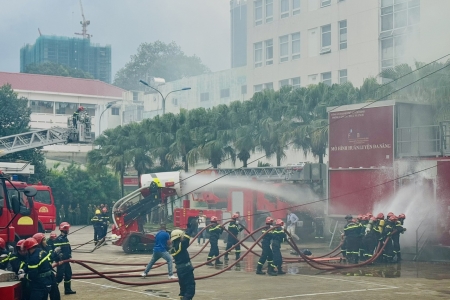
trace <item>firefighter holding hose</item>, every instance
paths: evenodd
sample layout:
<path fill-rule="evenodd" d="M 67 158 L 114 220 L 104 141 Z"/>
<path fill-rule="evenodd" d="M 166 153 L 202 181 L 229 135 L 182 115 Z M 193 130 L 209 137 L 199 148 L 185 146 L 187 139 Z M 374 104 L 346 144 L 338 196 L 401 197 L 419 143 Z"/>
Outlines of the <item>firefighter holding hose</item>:
<path fill-rule="evenodd" d="M 189 300 L 194 298 L 195 292 L 195 286 L 194 269 L 191 263 L 189 252 L 187 250 L 189 246 L 190 242 L 190 237 L 181 230 L 177 229 L 172 231 L 170 239 L 172 242 L 171 254 L 174 259 L 177 271 L 180 289 L 179 295 L 181 300 Z"/>
<path fill-rule="evenodd" d="M 268 216 L 265 221 L 266 225 L 264 229 L 262 230 L 262 234 L 265 234 L 261 242 L 262 248 L 262 253 L 257 266 L 256 274 L 261 275 L 267 274 L 261 270 L 267 259 L 268 265 L 268 275 L 273 276 L 277 276 L 275 269 L 274 271 L 275 266 L 273 263 L 273 253 L 271 247 L 271 242 L 273 234 L 272 232 L 265 233 L 272 227 L 274 221 L 272 217 Z"/>
<path fill-rule="evenodd" d="M 360 236 L 361 228 L 356 219 L 348 219 L 346 224 L 344 228 L 345 241 L 346 245 L 346 257 L 349 263 L 358 263 L 359 254 L 359 250 Z"/>
<path fill-rule="evenodd" d="M 284 223 L 281 219 L 277 219 L 275 226 L 276 228 L 271 232 L 273 233 L 272 244 L 273 258 L 274 264 L 277 268 L 277 274 L 280 275 L 286 274 L 286 273 L 282 271 L 282 262 L 281 247 L 282 243 L 286 240 L 286 235 L 283 227 Z"/>
<path fill-rule="evenodd" d="M 230 222 L 228 226 L 228 230 L 231 234 L 228 235 L 227 240 L 226 252 L 224 260 L 227 261 L 229 260 L 228 255 L 228 250 L 238 243 L 237 235 L 243 230 L 243 227 L 238 224 L 237 221 L 238 217 L 239 219 L 239 215 L 235 213 L 232 217 L 232 221 Z M 237 261 L 240 257 L 240 245 L 237 245 L 235 249 L 236 259 Z"/>
<path fill-rule="evenodd" d="M 103 233 L 102 218 L 101 213 L 99 209 L 98 208 L 95 212 L 95 215 L 92 217 L 91 222 L 93 226 L 94 232 L 94 238 L 95 246 L 97 246 L 99 241 L 101 241 L 103 238 Z"/>
<path fill-rule="evenodd" d="M 76 292 L 71 289 L 71 285 L 72 271 L 70 263 L 68 262 L 61 263 L 62 261 L 71 259 L 72 257 L 71 252 L 72 254 L 70 243 L 67 237 L 70 229 L 70 224 L 67 222 L 62 222 L 59 226 L 61 233 L 56 239 L 54 243 L 55 251 L 57 251 L 57 248 L 60 247 L 59 259 L 60 263 L 58 264 L 57 269 L 56 280 L 58 284 L 64 279 L 64 285 L 65 295 L 76 294 Z"/>
<path fill-rule="evenodd" d="M 399 240 L 400 236 L 400 234 L 402 234 L 407 230 L 403 226 L 405 218 L 405 213 L 404 215 L 403 213 L 398 216 L 398 220 L 395 225 L 395 228 L 396 232 L 392 235 L 393 247 L 394 255 L 396 255 L 397 262 L 401 261 L 401 252 Z"/>
<path fill-rule="evenodd" d="M 218 225 L 218 220 L 216 216 L 212 216 L 211 219 L 211 224 L 212 224 L 208 229 L 208 231 L 210 235 L 209 242 L 210 240 L 210 250 L 207 259 L 208 261 L 215 257 L 219 256 L 218 240 L 223 231 L 223 227 L 219 224 Z M 224 263 L 219 260 L 221 259 L 216 259 L 215 261 L 215 265 L 221 265 Z M 213 266 L 212 262 L 208 262 L 206 265 Z"/>

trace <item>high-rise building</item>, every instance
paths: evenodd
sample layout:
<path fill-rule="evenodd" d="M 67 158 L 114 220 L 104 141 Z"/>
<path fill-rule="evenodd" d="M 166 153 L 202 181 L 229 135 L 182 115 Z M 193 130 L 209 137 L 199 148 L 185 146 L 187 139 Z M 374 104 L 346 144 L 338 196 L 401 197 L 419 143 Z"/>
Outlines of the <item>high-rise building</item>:
<path fill-rule="evenodd" d="M 230 2 L 231 7 L 230 11 L 231 19 L 231 67 L 233 68 L 245 66 L 247 63 L 247 1 L 243 0 L 234 0 Z"/>
<path fill-rule="evenodd" d="M 111 83 L 111 45 L 102 46 L 91 43 L 89 39 L 49 36 L 44 36 L 39 37 L 33 45 L 28 44 L 20 49 L 20 72 L 25 72 L 26 67 L 31 64 L 41 64 L 47 62 L 53 62 L 90 73 L 93 77 L 107 83 Z"/>

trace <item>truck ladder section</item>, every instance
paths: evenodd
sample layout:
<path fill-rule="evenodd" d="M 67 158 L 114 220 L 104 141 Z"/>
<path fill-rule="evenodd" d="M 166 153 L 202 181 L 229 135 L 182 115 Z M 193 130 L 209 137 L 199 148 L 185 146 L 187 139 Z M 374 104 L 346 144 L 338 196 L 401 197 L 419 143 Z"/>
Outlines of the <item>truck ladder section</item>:
<path fill-rule="evenodd" d="M 54 127 L 52 128 L 43 130 L 39 130 L 20 134 L 3 137 L 0 138 L 0 157 L 8 154 L 16 152 L 35 148 L 59 143 L 67 143 L 69 131 L 66 129 L 58 127 Z"/>
<path fill-rule="evenodd" d="M 254 168 L 241 168 L 237 169 L 231 168 L 225 168 L 215 169 L 219 176 L 226 175 L 233 177 L 238 176 L 245 176 L 245 177 L 261 179 L 266 180 L 289 180 L 293 177 L 299 177 L 297 176 L 291 176 L 301 172 L 302 168 L 284 167 L 256 167 Z"/>

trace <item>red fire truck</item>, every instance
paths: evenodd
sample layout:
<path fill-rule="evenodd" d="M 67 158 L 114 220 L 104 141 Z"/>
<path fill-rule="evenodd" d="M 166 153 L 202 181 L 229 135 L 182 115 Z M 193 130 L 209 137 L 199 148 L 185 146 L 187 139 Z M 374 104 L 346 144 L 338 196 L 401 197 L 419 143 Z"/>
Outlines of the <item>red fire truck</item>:
<path fill-rule="evenodd" d="M 39 232 L 48 231 L 52 231 L 56 229 L 56 209 L 53 195 L 52 190 L 49 186 L 44 185 L 40 182 L 35 185 L 31 185 L 37 190 L 37 194 L 33 197 L 34 203 L 34 207 L 37 212 L 39 220 Z"/>

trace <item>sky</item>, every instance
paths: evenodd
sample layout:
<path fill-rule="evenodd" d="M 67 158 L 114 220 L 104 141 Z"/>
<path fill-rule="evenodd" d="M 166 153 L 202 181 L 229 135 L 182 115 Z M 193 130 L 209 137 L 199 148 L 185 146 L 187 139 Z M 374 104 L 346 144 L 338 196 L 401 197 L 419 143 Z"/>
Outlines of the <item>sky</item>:
<path fill-rule="evenodd" d="M 187 55 L 197 55 L 213 71 L 228 69 L 230 65 L 230 33 L 229 0 L 83 0 L 84 17 L 92 23 L 88 27 L 88 33 L 93 35 L 90 41 L 103 45 L 108 44 L 112 46 L 112 69 L 113 75 L 129 61 L 131 55 L 135 54 L 139 45 L 144 42 L 152 42 L 160 40 L 166 43 L 175 41 Z M 51 35 L 76 37 L 75 32 L 81 32 L 81 12 L 79 0 L 0 0 L 0 71 L 11 72 L 20 72 L 20 48 L 28 43 L 32 45 L 39 36 L 38 27 L 43 35 Z"/>

